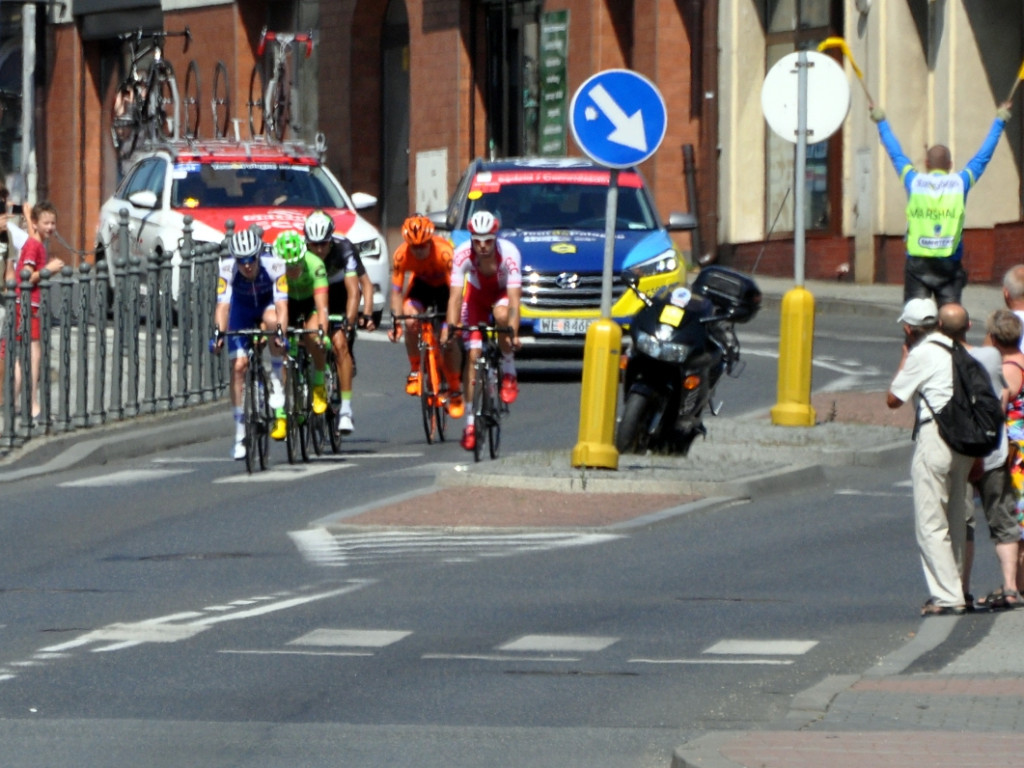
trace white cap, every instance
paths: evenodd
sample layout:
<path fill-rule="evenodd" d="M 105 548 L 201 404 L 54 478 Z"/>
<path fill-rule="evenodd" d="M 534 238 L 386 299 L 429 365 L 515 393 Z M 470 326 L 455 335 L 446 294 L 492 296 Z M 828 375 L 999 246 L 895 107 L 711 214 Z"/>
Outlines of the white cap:
<path fill-rule="evenodd" d="M 901 315 L 898 321 L 914 327 L 919 327 L 936 323 L 938 310 L 936 303 L 932 298 L 914 298 L 907 302 Z"/>

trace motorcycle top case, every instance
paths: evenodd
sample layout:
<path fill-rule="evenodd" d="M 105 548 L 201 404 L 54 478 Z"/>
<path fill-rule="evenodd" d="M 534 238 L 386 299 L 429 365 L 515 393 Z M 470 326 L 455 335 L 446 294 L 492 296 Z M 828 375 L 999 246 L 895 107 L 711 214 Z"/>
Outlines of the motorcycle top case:
<path fill-rule="evenodd" d="M 702 268 L 691 288 L 693 292 L 707 298 L 726 314 L 727 319 L 742 323 L 751 320 L 757 313 L 761 304 L 762 294 L 752 278 L 734 270 L 718 265 L 710 265 Z"/>

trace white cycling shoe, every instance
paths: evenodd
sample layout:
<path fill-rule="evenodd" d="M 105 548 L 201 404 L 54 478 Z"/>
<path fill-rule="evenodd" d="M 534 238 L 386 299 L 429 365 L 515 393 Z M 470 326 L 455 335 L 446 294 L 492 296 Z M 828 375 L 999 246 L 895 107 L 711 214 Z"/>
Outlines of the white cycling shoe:
<path fill-rule="evenodd" d="M 339 414 L 337 422 L 337 430 L 343 435 L 350 435 L 354 430 L 354 423 L 351 413 L 343 412 Z"/>
<path fill-rule="evenodd" d="M 240 460 L 246 458 L 246 448 L 243 439 L 237 439 L 234 444 L 233 453 L 233 458 L 236 460 Z"/>
<path fill-rule="evenodd" d="M 284 408 L 285 404 L 285 397 L 282 385 L 280 381 L 271 378 L 270 382 L 271 388 L 269 399 L 269 404 L 270 408 L 275 410 Z"/>

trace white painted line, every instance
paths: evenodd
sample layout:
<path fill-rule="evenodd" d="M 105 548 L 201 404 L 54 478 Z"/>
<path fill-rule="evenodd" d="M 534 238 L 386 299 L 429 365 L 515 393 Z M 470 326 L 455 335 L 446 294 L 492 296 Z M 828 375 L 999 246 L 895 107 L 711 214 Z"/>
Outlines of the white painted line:
<path fill-rule="evenodd" d="M 225 457 L 159 457 L 151 459 L 151 462 L 155 464 L 176 464 L 219 463 L 237 463 L 236 459 Z"/>
<path fill-rule="evenodd" d="M 602 650 L 617 642 L 619 638 L 611 637 L 560 635 L 549 635 L 538 634 L 524 636 L 496 647 L 500 651 L 566 652 L 593 652 Z"/>
<path fill-rule="evenodd" d="M 355 467 L 350 463 L 310 463 L 291 465 L 286 464 L 270 466 L 267 471 L 250 473 L 245 472 L 214 479 L 213 484 L 221 484 L 263 482 L 285 482 L 302 480 L 314 475 Z"/>
<path fill-rule="evenodd" d="M 433 654 L 424 654 L 420 659 L 427 660 L 464 660 L 510 662 L 521 662 L 525 661 L 534 662 L 578 662 L 582 659 L 578 657 L 553 657 L 549 656 L 537 657 L 514 655 L 480 654 L 450 654 L 437 653 Z"/>
<path fill-rule="evenodd" d="M 834 494 L 837 495 L 867 497 L 875 497 L 888 498 L 892 497 L 907 498 L 913 496 L 910 491 L 895 492 L 875 491 L 865 491 L 854 489 L 837 489 Z"/>
<path fill-rule="evenodd" d="M 806 653 L 818 644 L 817 641 L 779 640 L 722 640 L 702 652 L 706 654 L 726 654 L 755 656 L 790 655 L 801 655 Z"/>
<path fill-rule="evenodd" d="M 225 649 L 217 651 L 220 653 L 241 655 L 282 655 L 348 657 L 371 657 L 375 654 L 371 651 L 322 651 L 280 650 L 242 650 Z"/>
<path fill-rule="evenodd" d="M 132 470 L 124 470 L 104 475 L 60 483 L 58 487 L 119 487 L 156 480 L 160 480 L 179 475 L 190 474 L 194 470 L 186 469 L 136 469 Z"/>
<path fill-rule="evenodd" d="M 40 652 L 59 652 L 82 646 L 93 642 L 112 639 L 103 633 L 109 629 L 128 633 L 132 624 L 114 624 L 107 628 L 88 632 L 72 640 L 59 644 L 42 648 Z M 201 617 L 202 613 L 192 612 L 182 612 L 137 623 L 149 627 L 184 619 Z"/>
<path fill-rule="evenodd" d="M 320 628 L 312 631 L 294 640 L 289 641 L 288 645 L 334 646 L 367 647 L 378 648 L 393 644 L 409 636 L 413 632 L 405 631 L 343 629 L 336 629 Z"/>
<path fill-rule="evenodd" d="M 767 659 L 665 659 L 632 658 L 627 660 L 627 663 L 664 665 L 793 665 L 793 660 Z"/>

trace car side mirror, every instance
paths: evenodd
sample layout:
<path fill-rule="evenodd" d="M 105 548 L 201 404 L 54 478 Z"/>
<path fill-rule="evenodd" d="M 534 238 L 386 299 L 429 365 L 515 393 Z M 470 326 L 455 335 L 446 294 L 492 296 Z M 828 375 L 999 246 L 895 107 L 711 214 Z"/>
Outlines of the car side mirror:
<path fill-rule="evenodd" d="M 449 224 L 447 215 L 447 211 L 435 211 L 426 213 L 428 219 L 434 224 L 436 229 L 444 231 L 449 231 L 453 228 Z"/>
<path fill-rule="evenodd" d="M 636 273 L 631 270 L 625 270 L 619 274 L 620 282 L 628 288 L 636 289 L 639 283 L 639 278 Z"/>
<path fill-rule="evenodd" d="M 351 195 L 352 202 L 357 211 L 373 207 L 377 204 L 378 198 L 372 195 L 362 192 L 356 192 Z"/>
<path fill-rule="evenodd" d="M 688 212 L 671 212 L 666 227 L 671 231 L 691 231 L 697 229 L 697 220 L 695 214 Z"/>
<path fill-rule="evenodd" d="M 158 199 L 156 194 L 149 190 L 141 190 L 131 194 L 127 199 L 134 207 L 155 210 L 158 206 Z"/>

